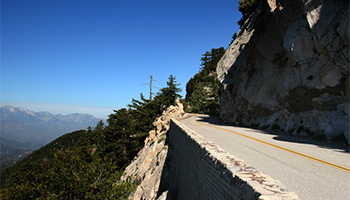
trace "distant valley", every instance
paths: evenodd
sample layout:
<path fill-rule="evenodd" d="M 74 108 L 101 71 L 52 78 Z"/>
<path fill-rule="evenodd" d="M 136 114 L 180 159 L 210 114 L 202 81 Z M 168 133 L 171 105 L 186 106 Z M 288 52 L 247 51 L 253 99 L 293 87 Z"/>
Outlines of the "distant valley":
<path fill-rule="evenodd" d="M 23 108 L 8 106 L 2 106 L 0 109 L 0 132 L 1 138 L 0 143 L 1 147 L 0 149 L 1 163 L 0 170 L 12 164 L 26 155 L 66 133 L 82 129 L 88 128 L 89 126 L 94 127 L 100 119 L 88 114 L 81 114 L 77 113 L 65 115 L 61 115 L 59 114 L 55 115 L 48 112 L 34 112 Z"/>

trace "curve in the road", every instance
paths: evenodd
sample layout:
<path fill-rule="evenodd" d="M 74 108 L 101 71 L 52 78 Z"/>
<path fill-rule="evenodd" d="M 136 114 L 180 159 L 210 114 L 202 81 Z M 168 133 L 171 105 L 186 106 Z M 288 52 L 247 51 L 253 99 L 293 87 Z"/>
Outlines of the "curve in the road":
<path fill-rule="evenodd" d="M 203 123 L 198 120 L 196 120 L 199 124 L 222 130 L 225 131 L 230 132 L 243 137 L 259 142 L 276 148 L 292 153 L 297 155 L 323 164 L 328 165 L 335 168 L 346 171 L 346 172 L 350 172 L 350 168 L 345 167 L 340 165 L 335 164 L 321 159 L 314 157 L 298 152 L 270 143 L 256 138 L 252 137 L 233 131 L 219 127 L 209 124 Z"/>

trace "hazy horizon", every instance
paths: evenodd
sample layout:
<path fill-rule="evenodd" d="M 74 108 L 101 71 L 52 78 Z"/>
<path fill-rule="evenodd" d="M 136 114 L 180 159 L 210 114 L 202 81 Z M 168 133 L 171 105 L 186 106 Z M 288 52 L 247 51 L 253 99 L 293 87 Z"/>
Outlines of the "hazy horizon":
<path fill-rule="evenodd" d="M 60 114 L 64 115 L 71 114 L 75 113 L 88 114 L 100 119 L 106 120 L 108 117 L 108 115 L 113 113 L 113 109 L 114 110 L 119 108 L 108 107 L 96 106 L 85 106 L 73 105 L 65 104 L 45 103 L 41 103 L 21 102 L 1 102 L 0 107 L 7 106 L 18 107 L 22 108 L 35 112 L 48 112 L 52 114 Z"/>

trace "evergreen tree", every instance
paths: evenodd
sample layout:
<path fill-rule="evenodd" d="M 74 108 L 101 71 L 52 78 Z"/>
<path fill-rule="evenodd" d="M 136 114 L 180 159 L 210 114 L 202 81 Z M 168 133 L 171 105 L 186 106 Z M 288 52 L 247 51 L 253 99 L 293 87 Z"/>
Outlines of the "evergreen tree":
<path fill-rule="evenodd" d="M 170 75 L 168 79 L 167 84 L 168 87 L 162 88 L 158 94 L 155 98 L 156 101 L 158 101 L 162 102 L 163 106 L 166 108 L 174 104 L 175 100 L 176 99 L 178 98 L 179 99 L 183 97 L 178 93 L 182 91 L 181 88 L 177 87 L 181 84 L 178 84 L 177 85 L 175 76 L 171 75 Z"/>
<path fill-rule="evenodd" d="M 189 81 L 186 85 L 186 100 L 189 105 L 189 109 L 186 109 L 187 112 L 202 113 L 204 114 L 217 115 L 219 114 L 219 103 L 220 99 L 219 92 L 219 83 L 217 79 L 216 68 L 217 64 L 223 55 L 225 51 L 223 47 L 215 49 L 212 49 L 204 54 L 201 59 L 201 67 L 199 72 L 192 78 Z"/>

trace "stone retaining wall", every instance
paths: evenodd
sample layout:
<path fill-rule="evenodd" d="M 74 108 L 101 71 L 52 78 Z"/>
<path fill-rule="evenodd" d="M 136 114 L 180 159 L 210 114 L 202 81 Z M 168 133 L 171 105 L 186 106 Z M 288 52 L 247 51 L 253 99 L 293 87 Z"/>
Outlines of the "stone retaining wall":
<path fill-rule="evenodd" d="M 259 172 L 254 168 L 245 164 L 243 160 L 237 158 L 225 151 L 221 148 L 185 126 L 175 119 L 171 119 L 170 129 L 168 133 L 168 143 L 171 151 L 169 191 L 168 192 L 168 199 L 201 199 L 205 200 L 220 199 L 240 199 L 244 200 L 251 199 L 271 200 L 284 199 L 299 199 L 297 195 L 279 182 L 266 175 Z"/>

